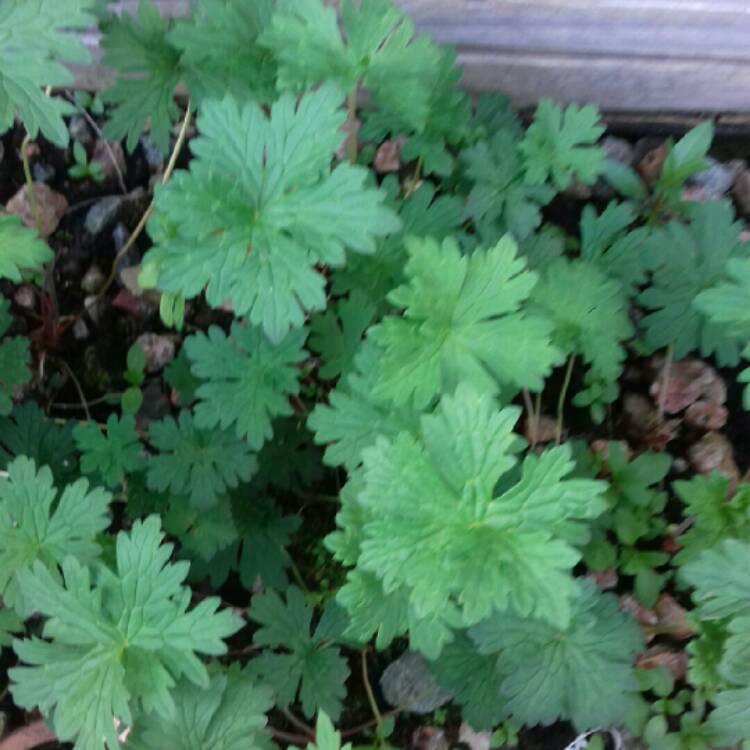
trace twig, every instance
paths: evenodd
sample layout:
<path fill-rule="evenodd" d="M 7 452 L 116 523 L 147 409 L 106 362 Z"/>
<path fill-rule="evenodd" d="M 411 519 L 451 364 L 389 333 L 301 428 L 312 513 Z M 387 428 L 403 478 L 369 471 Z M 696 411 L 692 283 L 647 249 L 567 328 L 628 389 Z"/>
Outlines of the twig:
<path fill-rule="evenodd" d="M 284 707 L 282 712 L 289 722 L 306 735 L 310 740 L 315 741 L 315 730 L 297 717 L 292 712 L 288 707 Z"/>
<path fill-rule="evenodd" d="M 87 400 L 86 404 L 90 407 L 95 406 L 101 403 L 107 402 L 113 399 L 122 397 L 122 393 L 108 393 L 91 400 Z M 77 402 L 69 403 L 65 403 L 57 402 L 50 405 L 50 409 L 71 410 L 76 410 L 84 408 L 82 403 Z"/>
<path fill-rule="evenodd" d="M 123 176 L 114 153 L 108 141 L 104 136 L 102 131 L 93 118 L 87 111 L 70 93 L 66 93 L 66 98 L 74 105 L 97 134 L 102 142 L 111 162 L 116 174 L 119 186 L 123 194 L 127 194 L 127 190 Z"/>
<path fill-rule="evenodd" d="M 102 288 L 98 293 L 93 304 L 103 297 L 115 279 L 117 272 L 117 267 L 121 259 L 126 256 L 137 240 L 144 229 L 154 209 L 154 198 L 151 202 L 128 239 L 116 255 L 109 275 Z M 188 99 L 187 108 L 179 134 L 168 163 L 162 178 L 162 184 L 166 183 L 171 176 L 186 138 L 189 124 L 191 120 L 191 101 Z"/>
<path fill-rule="evenodd" d="M 571 355 L 568 361 L 563 383 L 558 400 L 557 409 L 557 415 L 555 433 L 555 444 L 559 445 L 561 441 L 563 425 L 563 412 L 565 400 L 570 383 L 575 359 L 575 355 Z"/>
<path fill-rule="evenodd" d="M 353 727 L 343 730 L 340 732 L 342 739 L 356 735 L 378 724 L 377 719 L 372 719 Z M 399 708 L 394 708 L 382 714 L 382 717 L 396 716 L 403 710 Z"/>
<path fill-rule="evenodd" d="M 362 677 L 363 683 L 369 704 L 374 717 L 376 729 L 378 745 L 382 745 L 382 716 L 376 702 L 369 680 L 367 662 L 367 647 L 361 650 L 361 661 Z"/>
<path fill-rule="evenodd" d="M 290 733 L 278 729 L 267 724 L 267 728 L 276 740 L 277 739 L 299 746 L 304 746 L 309 742 L 309 738 L 307 736 Z M 0 750 L 5 750 L 1 746 Z"/>
<path fill-rule="evenodd" d="M 661 385 L 659 390 L 658 409 L 658 414 L 660 418 L 663 418 L 665 409 L 665 405 L 671 372 L 671 370 L 673 359 L 673 347 L 671 343 L 667 348 L 664 365 L 663 366 L 661 376 Z"/>
<path fill-rule="evenodd" d="M 81 401 L 81 405 L 84 411 L 87 420 L 91 421 L 91 415 L 88 407 L 88 403 L 80 383 L 70 366 L 64 360 L 60 359 L 56 361 L 65 369 L 73 383 L 79 395 Z"/>

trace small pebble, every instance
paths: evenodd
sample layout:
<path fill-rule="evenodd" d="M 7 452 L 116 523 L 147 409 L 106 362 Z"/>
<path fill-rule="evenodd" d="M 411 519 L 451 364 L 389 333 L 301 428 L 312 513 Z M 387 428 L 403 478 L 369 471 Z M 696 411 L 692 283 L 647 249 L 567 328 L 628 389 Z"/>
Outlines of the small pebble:
<path fill-rule="evenodd" d="M 33 286 L 29 284 L 24 284 L 18 288 L 14 296 L 14 302 L 21 308 L 29 310 L 33 310 L 36 305 L 36 292 Z"/>
<path fill-rule="evenodd" d="M 93 321 L 98 324 L 104 308 L 104 300 L 97 297 L 97 295 L 89 295 L 84 298 L 84 307 Z"/>
<path fill-rule="evenodd" d="M 98 266 L 93 265 L 85 273 L 81 281 L 81 287 L 83 291 L 89 294 L 97 294 L 105 282 L 105 276 L 102 270 Z"/>
<path fill-rule="evenodd" d="M 41 162 L 35 162 L 32 167 L 32 173 L 34 181 L 43 183 L 47 183 L 54 179 L 56 173 L 55 169 L 51 165 Z"/>
<path fill-rule="evenodd" d="M 160 150 L 147 135 L 143 135 L 140 140 L 141 145 L 144 157 L 150 169 L 154 173 L 159 173 L 162 171 L 164 164 L 164 156 Z"/>
<path fill-rule="evenodd" d="M 71 140 L 80 142 L 82 145 L 87 146 L 93 141 L 92 133 L 86 120 L 82 115 L 76 115 L 71 118 L 69 125 L 69 131 Z"/>
<path fill-rule="evenodd" d="M 88 337 L 90 332 L 86 323 L 81 317 L 74 323 L 72 331 L 74 339 L 79 340 L 84 340 Z"/>
<path fill-rule="evenodd" d="M 102 232 L 114 223 L 120 215 L 124 200 L 121 196 L 111 195 L 102 198 L 92 205 L 88 211 L 84 223 L 84 227 L 86 231 L 90 236 L 95 237 L 99 236 Z"/>
<path fill-rule="evenodd" d="M 148 373 L 154 373 L 159 371 L 171 361 L 175 355 L 175 340 L 171 337 L 150 332 L 142 333 L 135 341 L 141 347 L 144 352 L 145 358 L 145 368 Z"/>

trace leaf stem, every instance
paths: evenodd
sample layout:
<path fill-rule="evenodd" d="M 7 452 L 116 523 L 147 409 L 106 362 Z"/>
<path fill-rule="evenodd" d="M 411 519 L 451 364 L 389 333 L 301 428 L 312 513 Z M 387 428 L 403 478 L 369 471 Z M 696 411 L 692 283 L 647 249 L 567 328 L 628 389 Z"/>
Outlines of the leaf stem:
<path fill-rule="evenodd" d="M 383 719 L 374 696 L 368 675 L 367 656 L 367 647 L 361 650 L 361 666 L 363 683 L 369 704 L 375 720 L 377 742 L 378 746 L 383 746 L 382 729 L 382 723 Z"/>
<path fill-rule="evenodd" d="M 538 437 L 537 422 L 534 407 L 532 403 L 530 393 L 527 388 L 523 388 L 523 396 L 525 407 L 527 414 L 527 420 L 530 446 L 533 450 L 536 446 Z"/>
<path fill-rule="evenodd" d="M 86 398 L 79 380 L 78 379 L 72 369 L 65 360 L 59 358 L 58 362 L 67 373 L 74 385 L 80 397 L 82 407 L 87 420 L 91 422 L 91 416 Z"/>
<path fill-rule="evenodd" d="M 660 419 L 664 417 L 666 399 L 667 395 L 671 372 L 673 361 L 673 345 L 669 344 L 666 351 L 665 359 L 661 375 L 661 385 L 659 390 L 658 409 L 658 414 Z"/>
<path fill-rule="evenodd" d="M 358 151 L 356 120 L 357 94 L 357 84 L 355 84 L 347 95 L 347 128 L 348 132 L 347 139 L 347 151 L 349 160 L 352 164 L 356 162 Z"/>
<path fill-rule="evenodd" d="M 115 256 L 108 278 L 97 295 L 95 302 L 102 298 L 113 282 L 117 273 L 117 266 L 135 244 L 145 227 L 154 209 L 154 197 L 127 241 Z M 182 125 L 161 181 L 163 185 L 168 181 L 175 167 L 176 163 L 185 141 L 192 115 L 191 108 L 191 100 L 189 99 Z"/>
<path fill-rule="evenodd" d="M 563 384 L 559 395 L 557 407 L 557 414 L 555 434 L 555 444 L 559 445 L 561 441 L 563 425 L 563 411 L 566 398 L 571 379 L 576 356 L 574 354 L 569 357 L 565 373 Z"/>

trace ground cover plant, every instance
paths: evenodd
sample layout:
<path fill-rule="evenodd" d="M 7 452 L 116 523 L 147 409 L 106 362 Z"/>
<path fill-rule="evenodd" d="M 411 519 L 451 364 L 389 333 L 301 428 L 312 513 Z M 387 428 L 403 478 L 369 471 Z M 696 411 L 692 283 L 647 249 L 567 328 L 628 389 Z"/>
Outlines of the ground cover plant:
<path fill-rule="evenodd" d="M 3 719 L 15 748 L 56 740 L 81 750 L 150 749 L 469 747 L 619 747 L 625 736 L 655 750 L 697 750 L 750 743 L 750 488 L 742 388 L 750 379 L 750 244 L 732 201 L 706 193 L 713 125 L 705 122 L 635 158 L 618 156 L 595 107 L 541 101 L 524 123 L 500 93 L 472 98 L 460 88 L 454 53 L 427 38 L 388 0 L 342 1 L 339 14 L 320 0 L 203 0 L 188 18 L 165 21 L 148 0 L 130 17 L 85 0 L 5 0 L 0 7 L 0 119 L 4 210 L 0 215 L 0 629 Z M 73 32 L 98 25 L 114 82 L 98 96 L 71 93 L 69 64 L 85 62 L 87 53 Z M 60 209 L 47 173 L 55 164 L 73 204 Z M 738 440 L 727 452 L 723 427 Z"/>

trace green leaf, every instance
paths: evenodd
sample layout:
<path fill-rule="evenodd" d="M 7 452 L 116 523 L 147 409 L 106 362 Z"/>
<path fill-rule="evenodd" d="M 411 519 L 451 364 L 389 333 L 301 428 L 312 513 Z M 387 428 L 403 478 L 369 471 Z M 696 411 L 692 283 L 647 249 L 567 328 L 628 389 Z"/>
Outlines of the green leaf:
<path fill-rule="evenodd" d="M 476 730 L 489 730 L 497 726 L 506 716 L 506 707 L 501 688 L 504 676 L 498 668 L 498 659 L 493 655 L 489 656 L 479 653 L 475 644 L 466 634 L 461 634 L 451 643 L 447 645 L 436 662 L 430 665 L 441 687 L 451 692 L 462 708 L 461 717 Z"/>
<path fill-rule="evenodd" d="M 300 329 L 289 332 L 283 340 L 273 345 L 257 327 L 234 322 L 229 337 L 218 326 L 211 326 L 207 333 L 199 332 L 185 340 L 185 350 L 191 363 L 191 373 L 203 381 L 196 389 L 198 403 L 195 407 L 195 425 L 203 429 L 220 428 L 224 430 L 233 426 L 237 438 L 246 438 L 251 448 L 258 449 L 273 435 L 272 419 L 279 416 L 288 416 L 294 413 L 288 397 L 299 393 L 299 363 L 307 357 L 303 345 L 308 331 Z"/>
<path fill-rule="evenodd" d="M 96 561 L 101 549 L 95 540 L 97 535 L 109 526 L 110 494 L 99 488 L 89 491 L 89 482 L 83 478 L 65 487 L 59 495 L 48 467 L 37 468 L 33 460 L 23 456 L 17 458 L 7 466 L 8 479 L 0 479 L 0 597 L 20 614 L 26 613 L 30 605 L 38 610 L 38 604 L 24 587 L 19 585 L 17 577 L 19 571 L 30 568 L 37 560 L 56 574 L 58 564 L 68 555 L 74 555 L 84 563 Z"/>
<path fill-rule="evenodd" d="M 190 360 L 188 359 L 186 350 L 183 348 L 178 356 L 173 359 L 167 366 L 164 371 L 164 377 L 168 385 L 177 392 L 180 404 L 184 407 L 188 407 L 196 400 L 195 392 L 202 381 L 192 374 L 190 367 Z"/>
<path fill-rule="evenodd" d="M 75 456 L 75 446 L 72 435 L 73 422 L 60 424 L 46 417 L 36 403 L 30 401 L 16 406 L 10 416 L 0 418 L 0 469 L 6 469 L 15 456 L 26 456 L 34 460 L 37 466 L 49 466 L 57 483 L 64 483 L 76 475 L 77 463 Z"/>
<path fill-rule="evenodd" d="M 566 479 L 573 467 L 568 446 L 554 448 L 540 455 L 528 455 L 519 468 L 513 454 L 521 447 L 512 430 L 520 412 L 515 406 L 498 411 L 491 397 L 463 385 L 451 396 L 444 396 L 436 413 L 422 418 L 419 437 L 403 432 L 391 439 L 381 437 L 363 452 L 363 475 L 356 499 L 369 515 L 364 522 L 358 568 L 379 576 L 386 594 L 405 587 L 418 617 L 443 613 L 455 602 L 465 623 L 476 623 L 493 610 L 513 608 L 522 616 L 533 615 L 555 622 L 567 622 L 570 615 L 569 599 L 575 586 L 569 571 L 581 555 L 559 537 L 569 519 L 594 517 L 604 509 L 601 494 L 606 486 L 590 479 Z M 495 487 L 503 476 L 508 487 L 496 494 Z"/>
<path fill-rule="evenodd" d="M 727 261 L 726 268 L 727 280 L 701 292 L 694 300 L 694 306 L 710 320 L 735 336 L 744 340 L 750 336 L 750 282 L 750 259 L 740 259 L 732 258 Z"/>
<path fill-rule="evenodd" d="M 378 435 L 393 437 L 401 431 L 415 431 L 417 427 L 416 413 L 408 407 L 395 407 L 385 398 L 378 398 L 373 392 L 378 380 L 381 352 L 367 339 L 355 356 L 353 371 L 344 377 L 329 395 L 329 404 L 317 403 L 308 419 L 308 426 L 315 434 L 316 443 L 326 445 L 324 462 L 330 466 L 343 465 L 350 471 L 360 465 L 362 450 L 374 443 Z"/>
<path fill-rule="evenodd" d="M 236 316 L 247 315 L 250 323 L 261 326 L 274 343 L 282 340 L 290 327 L 301 328 L 306 312 L 325 308 L 325 280 L 315 265 L 342 266 L 346 259 L 345 248 L 362 253 L 373 253 L 376 239 L 399 229 L 397 217 L 382 205 L 384 193 L 366 186 L 367 171 L 349 164 L 329 165 L 342 137 L 341 91 L 328 83 L 298 100 L 287 93 L 271 107 L 270 118 L 253 102 L 239 103 L 230 97 L 204 102 L 198 118 L 199 136 L 190 142 L 194 157 L 189 171 L 176 171 L 169 183 L 157 187 L 155 215 L 149 226 L 156 244 L 144 257 L 144 266 L 157 273 L 159 289 L 193 298 L 205 289 L 207 301 L 216 308 L 230 301 Z M 174 225 L 173 237 L 157 229 L 164 220 Z M 242 133 L 253 133 L 253 138 L 238 138 Z"/>
<path fill-rule="evenodd" d="M 146 362 L 145 353 L 141 345 L 136 342 L 128 349 L 126 357 L 126 364 L 129 371 L 133 373 L 142 373 L 145 367 Z"/>
<path fill-rule="evenodd" d="M 691 221 L 689 226 L 673 219 L 664 229 L 656 231 L 653 238 L 660 244 L 661 264 L 654 272 L 652 285 L 640 294 L 639 301 L 651 311 L 642 321 L 646 344 L 652 351 L 672 344 L 675 358 L 680 359 L 693 350 L 704 356 L 715 355 L 720 366 L 734 366 L 739 360 L 739 346 L 733 337 L 731 329 L 705 317 L 693 303 L 701 292 L 721 284 L 727 277 L 727 261 L 733 258 L 748 258 L 750 243 L 739 241 L 742 224 L 734 221 L 732 205 L 724 201 L 709 201 L 701 204 L 692 204 L 688 210 Z"/>
<path fill-rule="evenodd" d="M 318 368 L 319 377 L 326 379 L 333 379 L 351 370 L 355 354 L 366 330 L 375 317 L 375 309 L 362 294 L 354 292 L 349 298 L 340 300 L 323 313 L 313 317 L 310 326 L 310 348 L 322 357 L 322 365 Z"/>
<path fill-rule="evenodd" d="M 499 233 L 509 232 L 518 240 L 524 239 L 540 225 L 542 219 L 540 209 L 552 199 L 554 191 L 547 185 L 532 185 L 524 181 L 524 166 L 519 148 L 519 142 L 515 133 L 507 130 L 500 130 L 494 134 L 490 141 L 483 141 L 463 151 L 460 158 L 465 164 L 467 176 L 474 183 L 467 200 L 466 213 L 477 221 L 497 222 Z"/>
<path fill-rule="evenodd" d="M 339 716 L 346 691 L 344 684 L 350 672 L 338 648 L 330 645 L 331 636 L 325 632 L 325 615 L 313 631 L 311 627 L 313 609 L 305 603 L 303 593 L 293 586 L 287 590 L 285 603 L 274 591 L 254 595 L 248 615 L 261 626 L 253 635 L 253 641 L 260 646 L 285 649 L 283 653 L 265 652 L 251 661 L 249 667 L 250 673 L 262 679 L 274 688 L 277 706 L 285 707 L 294 702 L 298 692 L 303 713 L 310 718 L 319 708 L 335 718 Z"/>
<path fill-rule="evenodd" d="M 241 618 L 229 610 L 218 612 L 219 598 L 206 598 L 189 612 L 190 592 L 182 583 L 188 571 L 187 563 L 168 563 L 173 546 L 161 544 L 163 537 L 157 516 L 135 522 L 130 533 L 119 532 L 116 545 L 117 571 L 102 570 L 92 586 L 90 571 L 70 555 L 62 562 L 64 581 L 60 582 L 38 561 L 32 570 L 19 573 L 20 584 L 39 612 L 48 618 L 41 638 L 15 641 L 14 648 L 20 660 L 26 664 L 9 670 L 12 694 L 17 705 L 29 709 L 36 707 L 51 717 L 54 732 L 61 741 L 75 741 L 75 750 L 100 750 L 104 741 L 110 750 L 119 748 L 113 717 L 130 726 L 137 707 L 169 719 L 177 713 L 172 690 L 180 676 L 205 689 L 211 684 L 207 670 L 196 654 L 221 655 L 227 651 L 223 641 L 243 626 Z"/>
<path fill-rule="evenodd" d="M 608 183 L 620 194 L 629 199 L 637 201 L 644 201 L 648 198 L 648 193 L 644 183 L 636 171 L 628 165 L 616 160 L 610 158 L 606 158 L 602 161 L 601 174 L 604 180 Z"/>
<path fill-rule="evenodd" d="M 256 99 L 267 103 L 273 96 L 276 76 L 276 62 L 258 43 L 259 34 L 268 26 L 274 9 L 274 0 L 255 0 L 249 3 L 244 0 L 203 0 L 195 8 L 191 18 L 177 20 L 167 35 L 167 40 L 180 54 L 180 66 L 183 78 L 193 100 L 200 103 L 222 91 L 230 91 L 240 99 Z"/>
<path fill-rule="evenodd" d="M 161 18 L 158 6 L 148 0 L 140 0 L 136 15 L 125 13 L 119 15 L 111 14 L 101 25 L 103 36 L 101 45 L 105 52 L 103 63 L 117 71 L 118 76 L 113 86 L 105 91 L 104 100 L 114 104 L 114 110 L 104 129 L 104 136 L 112 140 L 126 139 L 127 149 L 132 152 L 137 145 L 146 123 L 150 123 L 149 137 L 162 153 L 168 152 L 172 124 L 177 120 L 180 111 L 174 99 L 174 90 L 180 78 L 179 65 L 180 52 L 167 39 L 169 22 Z"/>
<path fill-rule="evenodd" d="M 28 383 L 31 379 L 29 342 L 25 337 L 18 336 L 11 338 L 6 338 L 0 342 L 0 416 L 5 416 L 11 413 L 13 406 L 13 400 L 14 388 Z M 4 297 L 0 299 L 0 336 L 4 335 L 10 326 L 12 321 L 9 311 L 10 304 L 8 299 Z"/>
<path fill-rule="evenodd" d="M 188 559 L 209 562 L 223 550 L 231 546 L 237 540 L 238 534 L 232 513 L 230 498 L 221 496 L 209 513 L 192 508 L 181 498 L 174 498 L 168 511 L 163 517 L 165 531 L 179 539 L 182 547 L 182 551 Z"/>
<path fill-rule="evenodd" d="M 617 383 L 627 356 L 622 344 L 633 335 L 633 329 L 629 319 L 627 300 L 619 283 L 608 278 L 595 266 L 584 261 L 559 258 L 549 263 L 531 294 L 531 300 L 540 313 L 553 323 L 552 344 L 570 355 L 579 355 L 589 367 L 584 380 L 585 389 L 577 394 L 574 403 L 581 405 L 606 403 L 615 399 L 618 391 Z"/>
<path fill-rule="evenodd" d="M 124 747 L 128 750 L 197 750 L 246 750 L 257 747 L 255 740 L 266 724 L 266 712 L 273 706 L 269 689 L 252 682 L 248 675 L 231 667 L 228 674 L 212 674 L 207 688 L 199 687 L 184 679 L 176 685 L 173 696 L 177 707 L 175 714 L 167 719 L 153 712 L 137 719 Z"/>
<path fill-rule="evenodd" d="M 87 474 L 94 474 L 100 477 L 106 486 L 113 488 L 118 487 L 128 473 L 141 471 L 145 466 L 142 446 L 135 428 L 135 419 L 131 416 L 118 417 L 112 413 L 108 418 L 104 433 L 96 422 L 86 422 L 76 425 L 73 434 L 77 448 L 81 453 L 81 470 Z"/>
<path fill-rule="evenodd" d="M 258 455 L 259 470 L 253 482 L 256 486 L 264 489 L 270 486 L 284 490 L 304 490 L 323 477 L 323 469 L 321 465 L 321 452 L 312 443 L 312 436 L 305 426 L 304 418 L 293 417 L 276 420 L 273 427 L 274 433 L 273 439 L 265 443 Z"/>
<path fill-rule="evenodd" d="M 601 148 L 593 146 L 604 132 L 597 108 L 592 105 L 581 107 L 572 104 L 563 109 L 549 99 L 542 98 L 537 107 L 533 120 L 519 146 L 525 158 L 526 179 L 531 184 L 539 184 L 550 180 L 557 190 L 564 190 L 575 178 L 587 184 L 593 183 L 599 175 L 604 152 Z"/>
<path fill-rule="evenodd" d="M 0 9 L 0 135 L 12 127 L 17 112 L 31 138 L 36 138 L 40 131 L 50 141 L 60 147 L 66 147 L 69 139 L 68 130 L 62 116 L 74 113 L 74 107 L 64 99 L 45 95 L 42 89 L 47 86 L 64 87 L 73 84 L 73 75 L 61 62 L 84 64 L 89 62 L 89 53 L 78 35 L 66 32 L 70 30 L 86 30 L 95 25 L 95 19 L 88 11 L 92 4 L 91 0 L 5 0 Z"/>
<path fill-rule="evenodd" d="M 693 599 L 697 606 L 702 619 L 712 620 L 750 613 L 750 580 L 746 574 L 750 566 L 750 543 L 727 538 L 714 548 L 702 552 L 696 559 L 689 562 L 681 568 L 681 574 L 686 582 L 694 588 Z"/>
<path fill-rule="evenodd" d="M 729 482 L 724 476 L 715 473 L 708 477 L 697 475 L 687 481 L 683 480 L 674 482 L 671 487 L 685 505 L 683 514 L 693 520 L 691 527 L 676 539 L 681 547 L 674 561 L 681 565 L 695 559 L 702 551 L 715 546 L 725 539 L 732 538 L 750 542 L 750 485 L 746 483 L 739 484 L 733 497 L 729 498 Z"/>
<path fill-rule="evenodd" d="M 516 243 L 507 235 L 492 250 L 476 250 L 470 257 L 462 256 L 454 240 L 446 239 L 441 245 L 432 239 L 408 240 L 409 258 L 406 269 L 409 282 L 390 293 L 389 299 L 393 305 L 405 309 L 404 316 L 391 315 L 369 331 L 368 336 L 383 350 L 380 376 L 373 392 L 376 397 L 391 399 L 396 405 L 411 403 L 417 408 L 425 407 L 437 394 L 453 391 L 461 380 L 481 390 L 496 394 L 503 386 L 541 390 L 545 376 L 560 358 L 560 353 L 550 342 L 551 326 L 545 318 L 521 313 L 520 308 L 536 284 L 537 274 L 525 270 L 525 262 L 516 255 Z"/>
<path fill-rule="evenodd" d="M 53 258 L 53 253 L 47 244 L 41 240 L 36 232 L 23 226 L 18 216 L 9 214 L 0 214 L 0 278 L 5 278 L 19 284 L 23 279 L 22 273 L 41 269 L 43 265 Z"/>
<path fill-rule="evenodd" d="M 143 402 L 143 393 L 140 387 L 136 386 L 130 386 L 123 392 L 121 400 L 121 408 L 124 415 L 135 415 L 139 410 Z"/>
<path fill-rule="evenodd" d="M 160 453 L 149 458 L 147 470 L 147 482 L 150 489 L 186 495 L 194 508 L 205 510 L 215 505 L 219 496 L 229 488 L 235 488 L 241 480 L 247 482 L 257 469 L 257 462 L 247 445 L 226 431 L 215 430 L 200 430 L 195 424 L 190 411 L 182 410 L 177 421 L 170 417 L 150 424 L 150 442 Z"/>
<path fill-rule="evenodd" d="M 384 110 L 400 125 L 419 131 L 427 124 L 432 85 L 440 63 L 440 52 L 426 36 L 414 38 L 414 25 L 402 10 L 388 0 L 365 0 L 361 4 L 345 0 L 341 5 L 341 31 L 335 10 L 319 0 L 282 0 L 273 16 L 270 27 L 260 38 L 261 43 L 269 48 L 279 63 L 279 89 L 302 90 L 324 81 L 334 81 L 343 91 L 350 91 L 360 82 L 369 90 L 378 109 Z"/>
<path fill-rule="evenodd" d="M 581 220 L 581 244 L 580 251 L 582 259 L 596 266 L 608 276 L 620 282 L 629 295 L 646 281 L 647 274 L 655 264 L 661 250 L 652 243 L 651 233 L 646 227 L 628 231 L 637 218 L 632 204 L 610 202 L 601 215 L 597 215 L 595 208 L 589 204 L 584 207 Z"/>
<path fill-rule="evenodd" d="M 328 715 L 321 709 L 318 714 L 315 731 L 315 743 L 308 743 L 306 750 L 352 750 L 352 744 L 348 743 L 342 746 L 342 742 L 340 733 L 336 731 Z"/>
<path fill-rule="evenodd" d="M 388 306 L 384 298 L 394 288 L 403 282 L 406 257 L 404 238 L 410 236 L 430 236 L 440 240 L 458 231 L 463 221 L 463 202 L 457 195 L 436 195 L 436 188 L 430 183 L 425 181 L 412 193 L 402 200 L 397 200 L 394 192 L 400 189 L 393 179 L 387 178 L 383 182 L 383 188 L 394 194 L 390 202 L 393 208 L 397 209 L 402 226 L 400 232 L 381 240 L 374 255 L 354 255 L 344 268 L 338 269 L 334 272 L 332 287 L 335 294 L 357 293 L 368 299 L 370 304 L 381 310 Z"/>
<path fill-rule="evenodd" d="M 642 636 L 636 623 L 619 611 L 616 597 L 598 592 L 592 583 L 580 585 L 571 601 L 571 617 L 567 623 L 532 620 L 510 613 L 497 613 L 471 630 L 471 635 L 478 645 L 480 653 L 497 656 L 497 667 L 504 676 L 500 693 L 506 702 L 506 714 L 520 724 L 550 724 L 559 719 L 570 720 L 578 732 L 596 727 L 614 725 L 623 719 L 628 707 L 628 693 L 636 689 L 631 660 L 642 647 Z"/>
<path fill-rule="evenodd" d="M 689 131 L 676 143 L 670 148 L 661 170 L 660 176 L 656 184 L 656 192 L 668 192 L 676 188 L 680 188 L 688 177 L 707 168 L 708 164 L 705 159 L 713 139 L 714 131 L 713 122 L 705 121 Z"/>
<path fill-rule="evenodd" d="M 10 645 L 13 641 L 13 636 L 23 631 L 23 621 L 11 610 L 0 606 L 0 649 Z"/>

